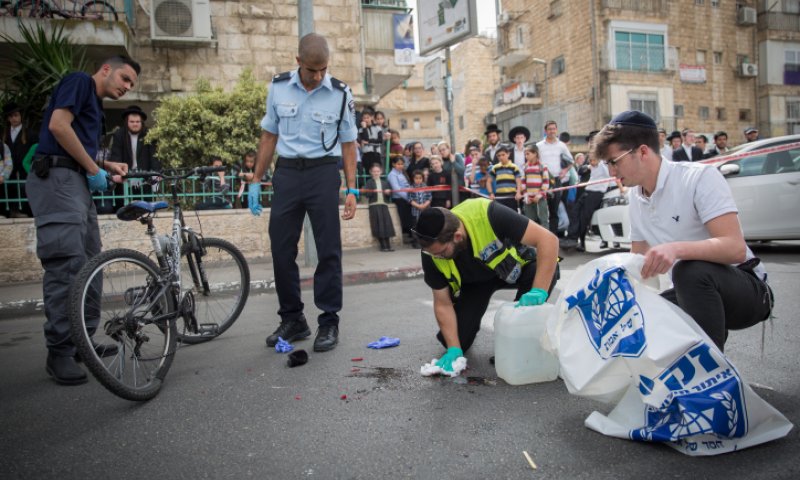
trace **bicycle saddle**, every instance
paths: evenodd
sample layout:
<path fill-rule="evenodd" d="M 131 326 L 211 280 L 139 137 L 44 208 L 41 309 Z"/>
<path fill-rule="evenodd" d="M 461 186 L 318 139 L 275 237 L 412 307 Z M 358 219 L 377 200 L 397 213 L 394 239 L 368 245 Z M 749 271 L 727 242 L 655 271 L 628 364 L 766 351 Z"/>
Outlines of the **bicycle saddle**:
<path fill-rule="evenodd" d="M 116 215 L 120 220 L 127 221 L 131 221 L 136 220 L 147 214 L 151 214 L 158 210 L 168 208 L 169 204 L 165 201 L 154 202 L 138 201 L 133 202 L 124 206 L 117 211 Z"/>

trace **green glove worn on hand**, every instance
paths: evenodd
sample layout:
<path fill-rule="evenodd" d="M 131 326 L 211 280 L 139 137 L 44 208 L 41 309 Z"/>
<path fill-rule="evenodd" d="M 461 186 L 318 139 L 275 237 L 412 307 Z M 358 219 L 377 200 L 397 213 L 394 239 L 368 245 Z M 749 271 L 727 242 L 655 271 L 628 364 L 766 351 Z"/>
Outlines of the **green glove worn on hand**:
<path fill-rule="evenodd" d="M 536 288 L 532 288 L 529 292 L 523 294 L 515 306 L 534 306 L 541 305 L 545 303 L 548 297 L 548 293 L 542 289 Z"/>
<path fill-rule="evenodd" d="M 455 347 L 449 347 L 446 353 L 437 361 L 436 365 L 445 371 L 450 372 L 454 371 L 452 365 L 454 361 L 463 356 L 463 352 L 461 348 Z"/>

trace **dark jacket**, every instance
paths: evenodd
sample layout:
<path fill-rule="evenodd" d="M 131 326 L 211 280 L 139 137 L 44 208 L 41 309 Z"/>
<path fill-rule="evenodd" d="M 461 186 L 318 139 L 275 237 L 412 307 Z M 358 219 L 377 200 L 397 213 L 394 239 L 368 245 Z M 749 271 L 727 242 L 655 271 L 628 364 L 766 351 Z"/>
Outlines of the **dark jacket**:
<path fill-rule="evenodd" d="M 111 150 L 109 157 L 109 161 L 123 162 L 127 164 L 129 168 L 133 168 L 133 162 L 131 144 L 127 128 L 121 128 L 113 134 Z M 155 156 L 155 144 L 144 143 L 144 139 L 147 133 L 147 129 L 143 128 L 138 138 L 137 145 L 136 160 L 137 170 L 153 170 L 158 171 L 162 168 Z"/>
<path fill-rule="evenodd" d="M 3 142 L 9 146 L 13 165 L 11 179 L 24 179 L 28 176 L 23 167 L 23 160 L 26 155 L 32 146 L 38 142 L 38 135 L 33 131 L 23 127 L 15 141 L 11 142 L 10 130 L 7 128 L 4 133 Z"/>
<path fill-rule="evenodd" d="M 704 158 L 703 152 L 700 148 L 693 146 L 691 147 L 692 157 L 691 159 L 687 157 L 685 150 L 682 146 L 674 150 L 672 154 L 672 161 L 698 161 Z"/>

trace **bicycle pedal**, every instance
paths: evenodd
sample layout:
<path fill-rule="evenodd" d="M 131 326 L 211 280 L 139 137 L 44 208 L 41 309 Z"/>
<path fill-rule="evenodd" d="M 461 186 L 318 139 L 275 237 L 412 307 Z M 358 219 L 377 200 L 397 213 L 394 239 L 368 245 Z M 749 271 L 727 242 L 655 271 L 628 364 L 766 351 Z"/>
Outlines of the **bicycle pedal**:
<path fill-rule="evenodd" d="M 197 329 L 197 333 L 202 336 L 211 336 L 211 335 L 215 336 L 219 334 L 219 328 L 218 324 L 200 324 Z"/>

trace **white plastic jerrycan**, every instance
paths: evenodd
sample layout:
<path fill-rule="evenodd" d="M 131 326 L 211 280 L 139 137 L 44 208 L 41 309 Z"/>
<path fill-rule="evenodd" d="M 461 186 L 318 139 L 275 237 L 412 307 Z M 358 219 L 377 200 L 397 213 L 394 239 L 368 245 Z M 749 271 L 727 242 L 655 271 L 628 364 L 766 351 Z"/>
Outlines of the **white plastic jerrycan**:
<path fill-rule="evenodd" d="M 557 357 L 542 347 L 541 340 L 546 331 L 546 320 L 556 307 L 551 304 L 528 307 L 515 307 L 513 301 L 502 305 L 496 314 L 494 322 L 495 356 L 495 366 L 498 376 L 511 385 L 518 385 L 556 380 L 559 368 Z"/>

